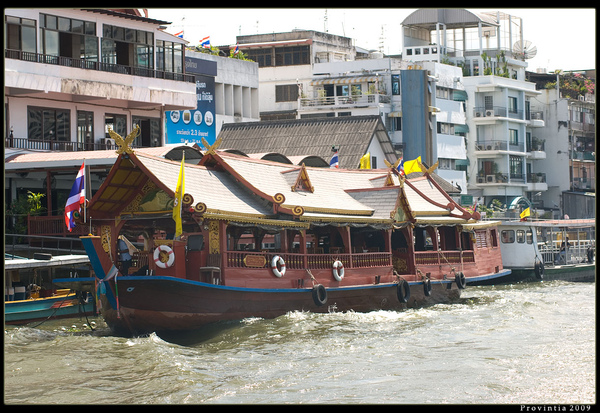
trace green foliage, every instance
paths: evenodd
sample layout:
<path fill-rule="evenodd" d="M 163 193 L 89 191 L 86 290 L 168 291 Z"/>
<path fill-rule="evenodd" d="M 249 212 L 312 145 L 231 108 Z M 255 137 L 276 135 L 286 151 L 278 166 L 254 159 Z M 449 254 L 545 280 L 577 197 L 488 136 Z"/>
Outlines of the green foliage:
<path fill-rule="evenodd" d="M 46 207 L 42 206 L 42 198 L 46 195 L 42 193 L 34 193 L 31 191 L 27 191 L 28 193 L 27 197 L 20 196 L 7 207 L 7 209 L 5 204 L 6 217 L 10 219 L 14 225 L 14 233 L 21 234 L 27 234 L 27 215 L 33 215 L 37 216 L 46 211 Z"/>

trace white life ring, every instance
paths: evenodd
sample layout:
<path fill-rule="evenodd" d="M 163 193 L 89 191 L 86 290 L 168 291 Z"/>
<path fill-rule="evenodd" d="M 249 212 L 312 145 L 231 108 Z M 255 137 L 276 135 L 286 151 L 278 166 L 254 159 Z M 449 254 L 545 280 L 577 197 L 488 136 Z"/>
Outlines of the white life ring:
<path fill-rule="evenodd" d="M 344 274 L 345 272 L 344 267 L 341 261 L 337 260 L 333 263 L 333 274 L 334 278 L 338 281 L 340 281 L 344 278 Z"/>
<path fill-rule="evenodd" d="M 275 256 L 274 256 L 271 262 L 271 267 L 274 275 L 280 278 L 285 274 L 286 270 L 285 262 L 284 262 L 283 258 L 277 255 Z M 280 268 L 279 270 L 278 268 L 278 263 Z"/>
<path fill-rule="evenodd" d="M 155 264 L 160 268 L 164 269 L 172 266 L 175 258 L 173 250 L 167 245 L 159 245 L 155 250 L 153 255 Z M 168 259 L 166 263 L 162 262 L 160 259 L 160 252 L 162 251 L 168 254 Z"/>

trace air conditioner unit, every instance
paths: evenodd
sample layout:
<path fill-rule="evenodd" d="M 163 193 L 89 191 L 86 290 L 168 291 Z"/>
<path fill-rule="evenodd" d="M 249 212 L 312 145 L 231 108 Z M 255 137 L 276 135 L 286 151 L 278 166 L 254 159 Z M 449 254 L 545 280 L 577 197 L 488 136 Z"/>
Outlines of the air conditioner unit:
<path fill-rule="evenodd" d="M 495 115 L 494 114 L 493 110 L 486 110 L 485 115 L 486 117 L 490 117 Z"/>
<path fill-rule="evenodd" d="M 489 183 L 494 183 L 496 181 L 495 176 L 496 175 L 486 175 L 486 182 Z"/>
<path fill-rule="evenodd" d="M 475 117 L 482 117 L 483 115 L 483 113 L 479 111 L 476 111 L 475 113 Z"/>
<path fill-rule="evenodd" d="M 492 145 L 487 145 L 486 148 L 486 150 L 492 150 L 493 149 Z"/>
<path fill-rule="evenodd" d="M 485 178 L 483 176 L 479 176 L 478 178 L 477 176 L 477 183 L 485 183 Z"/>
<path fill-rule="evenodd" d="M 113 139 L 105 138 L 104 140 L 104 144 L 106 149 L 111 149 L 115 147 L 115 141 Z"/>

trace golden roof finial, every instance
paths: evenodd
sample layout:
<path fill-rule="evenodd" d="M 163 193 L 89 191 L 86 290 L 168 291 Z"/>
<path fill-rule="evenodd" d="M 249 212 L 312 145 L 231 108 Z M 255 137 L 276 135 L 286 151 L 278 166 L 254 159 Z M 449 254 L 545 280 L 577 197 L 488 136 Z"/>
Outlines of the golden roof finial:
<path fill-rule="evenodd" d="M 116 153 L 119 154 L 127 153 L 129 154 L 133 153 L 133 149 L 130 146 L 133 142 L 135 138 L 137 138 L 140 134 L 140 129 L 139 125 L 136 125 L 130 134 L 124 139 L 118 134 L 109 128 L 109 134 L 118 146 Z"/>

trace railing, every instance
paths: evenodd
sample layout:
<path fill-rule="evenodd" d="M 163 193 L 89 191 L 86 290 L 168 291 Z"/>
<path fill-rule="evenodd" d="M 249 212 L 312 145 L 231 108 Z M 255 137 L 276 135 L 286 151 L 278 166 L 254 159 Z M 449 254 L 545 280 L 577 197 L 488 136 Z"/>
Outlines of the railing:
<path fill-rule="evenodd" d="M 27 220 L 28 232 L 28 236 L 62 236 L 64 237 L 69 236 L 78 237 L 82 235 L 86 235 L 90 232 L 89 223 L 77 224 L 71 233 L 69 232 L 66 227 L 64 216 L 33 216 L 29 215 Z"/>
<path fill-rule="evenodd" d="M 495 150 L 504 151 L 525 152 L 525 142 L 514 143 L 510 143 L 505 140 L 485 140 L 483 141 L 477 141 L 475 146 L 476 151 L 490 151 Z"/>
<path fill-rule="evenodd" d="M 18 257 L 27 256 L 27 258 L 31 258 L 35 252 L 43 252 L 50 251 L 81 255 L 85 255 L 86 253 L 81 241 L 81 239 L 72 237 L 70 238 L 46 236 L 39 236 L 16 234 L 5 234 L 5 259 L 12 259 Z"/>
<path fill-rule="evenodd" d="M 50 55 L 11 49 L 5 49 L 5 57 L 8 58 L 31 62 L 50 64 L 69 67 L 108 72 L 147 77 L 180 81 L 191 83 L 195 83 L 195 75 L 180 73 L 168 72 L 140 67 L 136 67 L 90 60 Z"/>
<path fill-rule="evenodd" d="M 265 261 L 264 265 L 257 268 L 270 268 L 272 258 L 277 255 L 283 258 L 287 269 L 331 269 L 332 265 L 335 260 L 340 260 L 343 264 L 345 268 L 366 268 L 378 266 L 392 266 L 391 254 L 386 252 L 378 252 L 358 253 L 350 254 L 346 253 L 336 254 L 311 254 L 266 252 L 236 251 L 228 251 L 226 254 L 226 265 L 230 268 L 247 268 L 244 260 L 248 257 L 263 257 Z"/>
<path fill-rule="evenodd" d="M 375 106 L 381 103 L 390 103 L 390 96 L 379 94 L 359 94 L 361 95 L 341 96 L 315 97 L 316 98 L 299 98 L 299 108 L 304 109 L 323 106 L 340 106 L 344 107 L 361 106 L 369 105 L 370 106 Z"/>
<path fill-rule="evenodd" d="M 591 248 L 593 256 L 595 256 L 595 249 L 593 243 L 588 240 L 581 240 L 578 242 L 571 242 L 572 246 L 567 249 L 565 253 L 561 254 L 560 248 L 557 246 L 553 246 L 543 243 L 538 244 L 538 248 L 544 262 L 545 266 L 550 266 L 564 264 L 570 265 L 571 264 L 576 264 L 589 262 L 588 257 L 588 248 Z"/>
<path fill-rule="evenodd" d="M 23 138 L 7 137 L 5 140 L 5 147 L 10 148 L 27 149 L 53 151 L 65 151 L 69 152 L 80 151 L 108 150 L 117 148 L 113 143 L 89 143 L 66 141 L 53 141 L 34 139 Z"/>
<path fill-rule="evenodd" d="M 442 265 L 466 263 L 475 263 L 473 251 L 439 251 L 419 251 L 415 252 L 415 261 L 416 265 Z"/>

